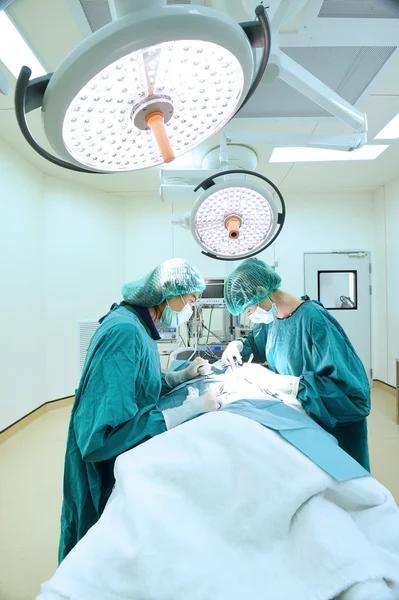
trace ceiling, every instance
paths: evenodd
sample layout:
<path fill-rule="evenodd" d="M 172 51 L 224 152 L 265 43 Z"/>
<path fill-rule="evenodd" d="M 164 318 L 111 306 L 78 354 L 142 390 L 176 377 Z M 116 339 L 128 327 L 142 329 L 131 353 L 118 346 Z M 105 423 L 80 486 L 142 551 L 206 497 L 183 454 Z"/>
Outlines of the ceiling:
<path fill-rule="evenodd" d="M 399 1 L 392 0 L 281 0 L 290 5 L 291 18 L 284 22 L 280 32 L 280 47 L 290 56 L 348 101 L 367 113 L 369 126 L 369 142 L 399 110 Z M 110 17 L 106 0 L 13 0 L 8 12 L 48 71 L 53 72 L 66 55 L 85 37 L 109 21 Z M 269 177 L 285 192 L 310 193 L 338 191 L 375 191 L 381 186 L 399 177 L 399 141 L 393 140 L 389 148 L 373 161 L 268 164 L 273 147 L 265 144 L 251 145 L 258 155 L 258 171 Z M 227 127 L 231 131 L 282 132 L 327 135 L 349 134 L 350 130 L 319 107 L 278 79 L 272 83 L 262 82 L 250 102 Z M 14 116 L 12 95 L 5 97 L 0 95 L 0 136 L 45 173 L 88 185 L 107 192 L 136 197 L 159 189 L 159 168 L 112 175 L 78 174 L 61 169 L 40 158 L 27 144 L 20 133 Z M 252 20 L 257 0 L 199 0 L 195 3 L 206 5 L 221 11 L 240 22 Z M 29 124 L 37 140 L 50 151 L 42 129 L 40 111 L 28 115 Z M 202 155 L 219 144 L 217 137 L 202 145 L 194 154 L 195 162 L 200 165 Z M 270 0 L 268 12 L 271 19 L 279 8 L 279 0 Z M 5 69 L 13 88 L 16 81 Z"/>

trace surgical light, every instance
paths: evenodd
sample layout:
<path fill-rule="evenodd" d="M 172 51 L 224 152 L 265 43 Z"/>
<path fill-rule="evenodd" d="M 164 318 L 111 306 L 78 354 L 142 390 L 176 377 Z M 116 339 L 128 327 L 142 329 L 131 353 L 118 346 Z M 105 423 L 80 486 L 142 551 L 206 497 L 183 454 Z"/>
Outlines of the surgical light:
<path fill-rule="evenodd" d="M 29 144 L 42 156 L 59 166 L 78 171 L 100 173 L 131 171 L 170 162 L 190 151 L 221 129 L 253 94 L 265 70 L 270 50 L 270 31 L 264 7 L 260 5 L 256 10 L 257 22 L 240 24 L 214 10 L 199 6 L 167 5 L 159 0 L 138 1 L 110 0 L 111 11 L 115 20 L 84 40 L 62 63 L 53 75 L 30 81 L 30 69 L 24 66 L 18 79 L 15 98 L 16 115 L 22 132 Z M 48 141 L 60 158 L 49 153 L 38 145 L 31 135 L 26 122 L 26 113 L 42 106 L 43 125 Z M 255 77 L 253 47 L 263 46 L 262 60 Z"/>
<path fill-rule="evenodd" d="M 206 256 L 221 260 L 236 260 L 253 256 L 261 252 L 274 242 L 280 233 L 284 224 L 286 211 L 283 196 L 276 186 L 267 178 L 257 173 L 240 169 L 222 172 L 203 181 L 195 190 L 202 188 L 203 192 L 197 200 L 190 215 L 190 227 L 194 237 Z M 273 195 L 264 185 L 243 179 L 243 175 L 253 176 L 268 184 L 275 192 L 280 202 L 282 212 L 279 212 Z M 222 177 L 225 179 L 215 184 L 215 179 Z"/>

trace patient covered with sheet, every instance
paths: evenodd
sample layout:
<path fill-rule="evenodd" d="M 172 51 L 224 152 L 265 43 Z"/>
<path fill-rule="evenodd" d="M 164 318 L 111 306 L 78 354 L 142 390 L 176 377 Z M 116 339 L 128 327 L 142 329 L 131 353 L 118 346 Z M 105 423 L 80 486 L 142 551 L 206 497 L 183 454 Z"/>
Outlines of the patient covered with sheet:
<path fill-rule="evenodd" d="M 118 457 L 115 466 L 115 489 L 101 518 L 63 561 L 52 578 L 42 586 L 41 600 L 236 600 L 269 598 L 273 600 L 330 600 L 334 598 L 380 600 L 398 597 L 395 585 L 399 587 L 399 510 L 389 492 L 355 461 L 339 448 L 334 440 L 287 398 L 265 387 L 259 365 L 247 365 L 239 374 L 215 368 L 212 376 L 185 383 L 163 398 L 161 410 L 179 405 L 191 394 L 202 394 L 216 389 L 223 403 L 219 411 L 202 415 L 158 436 Z"/>

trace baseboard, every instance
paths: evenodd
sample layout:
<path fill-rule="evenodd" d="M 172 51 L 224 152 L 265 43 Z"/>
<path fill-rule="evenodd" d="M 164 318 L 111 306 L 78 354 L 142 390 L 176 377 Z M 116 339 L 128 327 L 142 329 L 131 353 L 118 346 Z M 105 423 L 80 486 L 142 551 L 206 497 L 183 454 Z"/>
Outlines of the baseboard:
<path fill-rule="evenodd" d="M 10 425 L 0 432 L 0 443 L 4 442 L 19 431 L 23 429 L 45 413 L 56 408 L 60 408 L 70 406 L 73 404 L 74 396 L 70 396 L 53 400 L 46 402 L 15 422 Z"/>
<path fill-rule="evenodd" d="M 377 388 L 381 389 L 395 396 L 396 396 L 396 387 L 390 385 L 380 380 L 373 380 L 373 386 Z"/>

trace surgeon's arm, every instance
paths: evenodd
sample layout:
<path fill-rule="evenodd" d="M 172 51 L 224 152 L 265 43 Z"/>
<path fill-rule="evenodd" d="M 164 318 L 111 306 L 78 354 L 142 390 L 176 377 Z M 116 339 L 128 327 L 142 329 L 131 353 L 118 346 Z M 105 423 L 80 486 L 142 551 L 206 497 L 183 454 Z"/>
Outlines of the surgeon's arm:
<path fill-rule="evenodd" d="M 140 362 L 126 353 L 121 352 L 100 362 L 89 378 L 74 419 L 74 425 L 77 441 L 83 460 L 90 462 L 99 462 L 111 459 L 166 430 L 165 420 L 161 411 L 153 403 L 139 408 L 140 400 L 145 400 L 146 388 L 146 382 L 142 377 L 140 371 Z"/>
<path fill-rule="evenodd" d="M 310 331 L 311 341 L 311 356 L 312 370 L 308 369 L 302 373 L 299 384 L 298 397 L 307 413 L 324 426 L 333 428 L 338 425 L 360 421 L 370 414 L 370 393 L 369 384 L 365 370 L 359 358 L 339 331 L 329 321 L 315 322 Z"/>
<path fill-rule="evenodd" d="M 242 358 L 247 361 L 253 353 L 255 363 L 256 362 L 265 362 L 266 358 L 267 326 L 262 324 L 256 324 L 252 330 L 248 333 L 246 337 L 239 339 L 243 342 Z"/>

